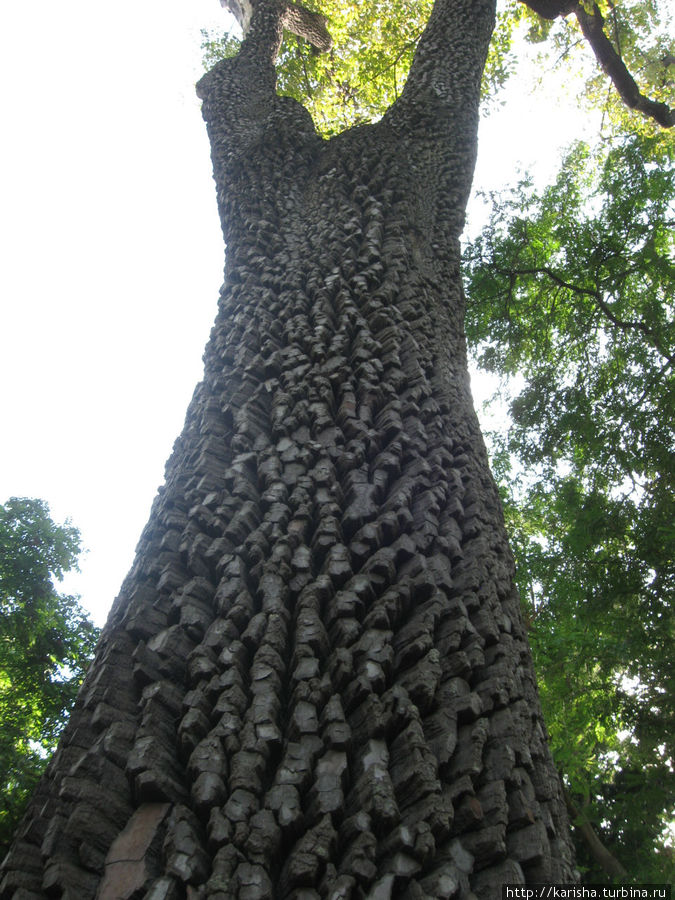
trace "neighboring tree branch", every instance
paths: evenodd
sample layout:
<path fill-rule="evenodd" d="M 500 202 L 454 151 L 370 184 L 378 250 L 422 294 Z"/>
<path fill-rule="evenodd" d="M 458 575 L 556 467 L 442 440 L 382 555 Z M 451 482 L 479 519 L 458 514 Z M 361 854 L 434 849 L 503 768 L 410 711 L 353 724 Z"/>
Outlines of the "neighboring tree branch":
<path fill-rule="evenodd" d="M 251 0 L 220 0 L 221 6 L 232 14 L 241 28 L 245 36 L 249 28 L 253 10 L 253 5 Z"/>
<path fill-rule="evenodd" d="M 671 109 L 666 103 L 654 101 L 643 94 L 618 53 L 603 30 L 605 21 L 597 4 L 593 4 L 593 12 L 589 13 L 583 3 L 572 0 L 521 0 L 530 8 L 545 19 L 551 20 L 574 13 L 584 36 L 590 45 L 599 64 L 611 80 L 622 99 L 629 108 L 634 109 L 652 118 L 663 127 L 672 127 L 675 123 L 675 110 Z"/>
<path fill-rule="evenodd" d="M 283 18 L 283 27 L 306 40 L 319 52 L 326 52 L 332 48 L 332 38 L 326 27 L 327 20 L 325 16 L 311 11 L 304 7 L 289 3 L 286 8 Z"/>
<path fill-rule="evenodd" d="M 623 101 L 629 108 L 634 109 L 652 118 L 663 127 L 672 127 L 675 123 L 675 110 L 670 109 L 666 103 L 654 101 L 643 95 L 621 58 L 604 31 L 604 19 L 598 6 L 594 4 L 593 13 L 589 14 L 581 2 L 573 9 L 582 31 L 592 48 L 598 62 L 612 81 Z"/>
<path fill-rule="evenodd" d="M 539 15 L 548 20 L 553 20 L 558 17 L 564 17 L 573 12 L 577 4 L 576 0 L 523 0 L 523 2 Z"/>
<path fill-rule="evenodd" d="M 267 0 L 220 0 L 222 6 L 230 11 L 236 19 L 246 37 L 251 27 L 255 12 L 260 7 L 267 7 L 270 11 L 274 8 L 283 28 L 307 40 L 317 51 L 322 52 L 329 50 L 332 45 L 332 39 L 326 27 L 327 20 L 325 16 L 309 10 L 303 6 L 297 5 L 291 2 L 267 2 Z"/>
<path fill-rule="evenodd" d="M 586 842 L 591 853 L 595 860 L 609 876 L 623 878 L 628 874 L 623 866 L 604 845 L 596 833 L 591 823 L 584 820 L 583 816 L 576 807 L 567 789 L 563 787 L 564 798 L 570 817 L 574 826 L 581 834 Z"/>

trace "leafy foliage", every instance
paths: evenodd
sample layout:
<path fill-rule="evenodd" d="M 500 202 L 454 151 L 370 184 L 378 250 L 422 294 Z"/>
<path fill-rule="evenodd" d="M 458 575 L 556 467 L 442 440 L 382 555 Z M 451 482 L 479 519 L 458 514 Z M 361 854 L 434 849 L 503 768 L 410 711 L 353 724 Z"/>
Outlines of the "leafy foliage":
<path fill-rule="evenodd" d="M 593 153 L 579 144 L 569 153 L 554 184 L 539 193 L 526 180 L 505 195 L 495 197 L 491 222 L 468 250 L 468 334 L 483 367 L 504 376 L 519 372 L 521 387 L 510 396 L 511 428 L 498 444 L 497 461 L 507 507 L 553 750 L 575 803 L 618 859 L 638 878 L 659 880 L 670 865 L 661 834 L 675 807 L 673 637 L 672 601 L 675 584 L 675 461 L 672 455 L 675 420 L 674 362 L 675 330 L 674 150 L 668 138 L 633 135 L 612 148 Z M 583 846 L 579 858 L 600 878 Z"/>
<path fill-rule="evenodd" d="M 36 499 L 10 498 L 0 509 L 0 766 L 2 793 L 0 804 L 0 855 L 3 855 L 15 826 L 63 727 L 65 714 L 72 704 L 89 656 L 93 651 L 98 632 L 74 598 L 58 593 L 53 583 L 75 566 L 80 549 L 79 531 L 69 524 L 59 526 L 52 521 L 46 503 Z"/>

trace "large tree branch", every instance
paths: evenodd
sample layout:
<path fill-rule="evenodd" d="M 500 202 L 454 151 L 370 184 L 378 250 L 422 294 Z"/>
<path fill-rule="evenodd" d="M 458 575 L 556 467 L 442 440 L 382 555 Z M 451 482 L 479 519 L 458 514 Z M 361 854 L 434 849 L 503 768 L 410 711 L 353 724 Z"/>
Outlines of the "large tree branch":
<path fill-rule="evenodd" d="M 283 19 L 283 25 L 285 29 L 308 41 L 317 51 L 326 52 L 332 48 L 332 38 L 326 27 L 327 17 L 290 2 L 286 7 Z"/>
<path fill-rule="evenodd" d="M 444 247 L 443 253 L 459 254 L 455 243 L 464 225 L 464 212 L 469 194 L 475 161 L 481 80 L 495 19 L 495 0 L 435 0 L 430 16 L 418 43 L 403 91 L 382 119 L 382 126 L 391 128 L 392 134 L 402 134 L 400 166 L 409 170 L 409 188 L 415 193 L 420 210 L 426 201 L 428 219 L 425 225 L 432 246 Z"/>
<path fill-rule="evenodd" d="M 197 83 L 197 95 L 205 102 L 202 109 L 211 141 L 222 222 L 228 221 L 229 213 L 223 205 L 228 195 L 226 184 L 242 171 L 241 163 L 264 141 L 268 129 L 273 128 L 279 136 L 284 128 L 297 142 L 302 134 L 309 142 L 318 140 L 310 115 L 301 105 L 292 99 L 277 96 L 275 63 L 281 44 L 285 28 L 293 30 L 310 40 L 315 46 L 325 48 L 331 44 L 322 17 L 284 0 L 221 0 L 222 4 L 232 11 L 242 28 L 243 40 L 236 56 L 221 60 Z"/>
<path fill-rule="evenodd" d="M 230 60 L 222 60 L 197 83 L 197 94 L 203 101 L 217 82 L 222 82 L 225 71 L 229 73 L 225 80 L 249 85 L 245 99 L 240 89 L 235 93 L 245 102 L 240 112 L 249 125 L 256 116 L 253 111 L 262 109 L 261 102 L 265 96 L 264 106 L 275 97 L 276 74 L 275 62 L 281 46 L 284 30 L 289 30 L 306 39 L 318 50 L 322 51 L 331 48 L 332 40 L 327 30 L 324 17 L 288 0 L 220 0 L 222 6 L 231 12 L 241 27 L 244 38 L 237 56 Z M 230 108 L 229 116 L 233 116 L 236 97 L 232 95 L 228 101 Z"/>
<path fill-rule="evenodd" d="M 593 11 L 589 12 L 583 3 L 572 0 L 521 0 L 530 8 L 544 18 L 549 20 L 574 14 L 585 38 L 590 45 L 599 64 L 611 80 L 623 101 L 629 108 L 634 109 L 652 118 L 663 127 L 672 127 L 675 123 L 675 110 L 671 109 L 666 103 L 655 101 L 643 94 L 629 71 L 620 55 L 604 31 L 605 20 L 597 4 L 593 4 Z"/>
<path fill-rule="evenodd" d="M 274 40 L 281 42 L 281 30 L 287 30 L 305 39 L 321 53 L 331 49 L 332 39 L 326 27 L 327 17 L 287 0 L 220 0 L 222 6 L 232 13 L 240 26 L 245 38 L 259 26 L 258 21 L 262 19 L 272 20 L 276 23 L 274 31 Z M 278 53 L 278 45 L 273 53 Z"/>
<path fill-rule="evenodd" d="M 407 95 L 434 94 L 440 102 L 452 108 L 471 105 L 473 98 L 479 95 L 481 78 L 494 24 L 495 0 L 435 0 L 431 13 L 417 47 L 402 97 L 403 105 L 407 102 Z"/>
<path fill-rule="evenodd" d="M 564 17 L 573 12 L 577 4 L 577 0 L 521 0 L 535 12 L 543 18 L 550 20 L 560 17 Z"/>
<path fill-rule="evenodd" d="M 675 110 L 670 109 L 666 103 L 654 101 L 642 94 L 638 86 L 618 53 L 604 31 L 604 19 L 597 4 L 594 5 L 592 14 L 588 13 L 584 6 L 580 3 L 575 6 L 574 12 L 583 34 L 591 46 L 598 62 L 609 77 L 626 105 L 652 118 L 663 127 L 670 127 L 675 124 Z"/>

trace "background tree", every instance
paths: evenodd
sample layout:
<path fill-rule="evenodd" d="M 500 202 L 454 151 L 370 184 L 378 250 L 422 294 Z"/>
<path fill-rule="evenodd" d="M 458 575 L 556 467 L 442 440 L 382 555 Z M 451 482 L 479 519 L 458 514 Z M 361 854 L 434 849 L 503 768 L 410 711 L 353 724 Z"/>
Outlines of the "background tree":
<path fill-rule="evenodd" d="M 83 677 L 87 662 L 94 648 L 98 633 L 74 597 L 59 594 L 54 583 L 76 566 L 80 548 L 79 532 L 71 524 L 57 525 L 51 519 L 47 505 L 41 500 L 11 497 L 0 509 L 0 771 L 2 778 L 0 789 L 0 855 L 4 856 L 14 829 L 58 739 Z"/>
<path fill-rule="evenodd" d="M 528 181 L 494 199 L 491 222 L 467 249 L 469 305 L 467 330 L 481 366 L 502 377 L 513 424 L 496 446 L 521 585 L 555 758 L 566 779 L 570 806 L 582 834 L 592 823 L 613 855 L 634 878 L 646 881 L 674 873 L 668 827 L 675 811 L 673 677 L 672 672 L 675 517 L 675 462 L 673 458 L 675 313 L 673 221 L 675 190 L 672 141 L 669 136 L 632 134 L 595 150 L 579 144 L 568 154 L 554 184 L 539 192 Z M 583 840 L 579 845 L 580 858 L 594 880 L 604 868 Z M 620 873 L 609 862 L 609 875 Z"/>

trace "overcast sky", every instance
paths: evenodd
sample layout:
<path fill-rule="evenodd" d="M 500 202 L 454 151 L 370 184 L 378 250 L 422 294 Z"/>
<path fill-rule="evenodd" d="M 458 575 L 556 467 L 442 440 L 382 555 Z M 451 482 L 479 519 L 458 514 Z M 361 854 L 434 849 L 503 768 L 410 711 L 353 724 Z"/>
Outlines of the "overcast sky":
<path fill-rule="evenodd" d="M 81 560 L 81 575 L 67 579 L 67 590 L 76 592 L 101 625 L 127 571 L 194 387 L 201 376 L 201 356 L 215 313 L 224 260 L 207 141 L 193 84 L 201 76 L 200 29 L 225 22 L 218 0 L 155 0 L 101 4 L 86 0 L 16 0 L 2 4 L 0 15 L 0 361 L 0 502 L 14 495 L 46 499 L 56 520 L 70 519 L 81 531 L 87 552 Z M 567 134 L 561 111 L 532 96 L 527 81 L 514 90 L 509 108 L 483 125 L 477 181 L 492 188 L 507 181 L 518 161 L 553 171 L 557 147 Z M 535 136 L 544 134 L 552 144 L 535 143 Z"/>

